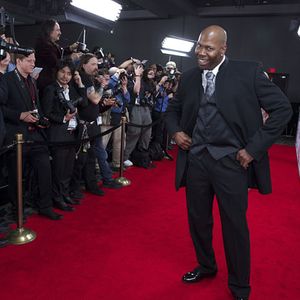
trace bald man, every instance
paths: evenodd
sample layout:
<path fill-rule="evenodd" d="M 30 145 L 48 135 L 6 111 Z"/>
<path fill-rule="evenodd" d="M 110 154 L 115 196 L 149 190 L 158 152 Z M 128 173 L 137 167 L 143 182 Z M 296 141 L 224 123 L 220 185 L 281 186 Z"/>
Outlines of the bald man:
<path fill-rule="evenodd" d="M 169 104 L 166 115 L 166 126 L 179 147 L 176 169 L 176 189 L 185 185 L 190 231 L 196 254 L 198 265 L 194 270 L 185 274 L 182 279 L 186 283 L 193 283 L 217 274 L 217 266 L 212 245 L 212 234 L 213 224 L 212 209 L 214 196 L 216 196 L 220 213 L 225 252 L 228 270 L 228 284 L 235 300 L 244 300 L 249 298 L 250 288 L 250 248 L 248 227 L 246 217 L 248 198 L 248 187 L 257 188 L 260 193 L 267 194 L 271 192 L 270 170 L 267 150 L 279 136 L 290 118 L 292 113 L 289 101 L 283 93 L 264 74 L 260 64 L 253 62 L 232 61 L 225 56 L 227 45 L 227 33 L 221 26 L 214 25 L 206 28 L 201 32 L 195 49 L 198 66 L 184 73 L 181 79 L 176 97 Z M 270 116 L 263 125 L 261 109 L 262 107 Z"/>

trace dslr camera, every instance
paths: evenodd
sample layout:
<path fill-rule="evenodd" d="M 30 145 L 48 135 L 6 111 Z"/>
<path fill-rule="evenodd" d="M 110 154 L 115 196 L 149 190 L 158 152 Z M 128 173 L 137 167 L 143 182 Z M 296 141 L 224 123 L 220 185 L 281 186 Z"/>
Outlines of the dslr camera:
<path fill-rule="evenodd" d="M 23 48 L 13 44 L 7 43 L 4 39 L 0 37 L 0 60 L 6 59 L 5 58 L 7 54 L 5 52 L 12 53 L 22 54 L 26 56 L 31 54 L 34 53 L 34 50 L 30 48 Z M 14 20 L 15 19 L 10 17 L 3 7 L 1 7 L 0 10 L 0 35 L 5 34 L 5 30 L 7 25 L 10 25 L 10 29 L 12 34 L 13 32 Z M 14 33 L 13 35 L 13 39 L 15 42 Z"/>
<path fill-rule="evenodd" d="M 118 102 L 119 101 L 115 98 L 115 94 L 116 95 L 118 90 L 117 89 L 116 93 L 113 92 L 112 89 L 108 89 L 104 90 L 104 91 L 101 99 L 105 99 L 114 98 L 115 102 L 118 107 L 122 107 L 122 103 Z"/>
<path fill-rule="evenodd" d="M 76 107 L 81 103 L 83 102 L 83 98 L 81 97 L 78 98 L 74 100 L 68 100 L 66 99 L 63 91 L 64 91 L 63 87 L 61 87 L 57 89 L 57 94 L 60 101 L 63 105 L 65 109 L 70 111 L 71 115 L 72 114 L 76 111 Z"/>
<path fill-rule="evenodd" d="M 145 90 L 144 95 L 140 100 L 140 105 L 145 106 L 149 106 L 150 108 L 154 106 L 153 96 L 151 91 L 146 91 Z"/>
<path fill-rule="evenodd" d="M 50 127 L 50 123 L 49 120 L 44 117 L 41 117 L 38 111 L 38 109 L 34 109 L 31 113 L 34 117 L 38 119 L 39 120 L 34 123 L 35 126 L 39 126 L 46 127 L 46 128 Z"/>

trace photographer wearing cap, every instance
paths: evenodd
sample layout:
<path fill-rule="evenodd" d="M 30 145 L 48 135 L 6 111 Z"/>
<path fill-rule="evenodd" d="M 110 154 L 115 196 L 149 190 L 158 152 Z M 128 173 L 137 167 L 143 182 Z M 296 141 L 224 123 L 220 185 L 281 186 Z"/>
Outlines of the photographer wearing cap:
<path fill-rule="evenodd" d="M 43 68 L 38 79 L 38 86 L 40 95 L 41 95 L 45 87 L 50 84 L 55 80 L 55 76 L 56 66 L 59 60 L 63 59 L 64 55 L 70 54 L 76 50 L 78 46 L 78 43 L 74 43 L 66 48 L 61 48 L 57 42 L 59 41 L 61 34 L 60 26 L 56 20 L 52 19 L 47 19 L 41 26 L 41 32 L 39 37 L 36 42 L 35 48 L 36 54 L 36 65 Z"/>
<path fill-rule="evenodd" d="M 34 79 L 30 75 L 35 65 L 35 55 L 33 53 L 27 56 L 20 54 L 16 54 L 16 69 L 3 75 L 0 84 L 0 99 L 5 103 L 2 108 L 7 131 L 5 143 L 10 144 L 12 143 L 17 133 L 22 133 L 25 141 L 46 142 L 46 137 L 43 128 L 49 126 L 49 121 L 44 117 L 41 109 L 39 103 L 38 95 Z M 52 210 L 51 187 L 51 171 L 48 147 L 43 145 L 34 144 L 24 144 L 23 148 L 24 162 L 29 164 L 32 168 L 37 181 L 38 196 L 36 199 L 36 203 L 39 213 L 53 220 L 57 220 L 63 217 Z M 8 163 L 9 179 L 9 190 L 13 208 L 16 209 L 17 190 L 16 157 L 15 150 L 9 153 Z"/>
<path fill-rule="evenodd" d="M 62 61 L 57 65 L 56 72 L 56 81 L 45 88 L 41 102 L 45 115 L 51 123 L 51 126 L 46 130 L 49 142 L 53 142 L 58 144 L 50 147 L 52 162 L 52 194 L 54 206 L 64 211 L 72 211 L 75 209 L 67 204 L 79 204 L 79 202 L 75 201 L 70 198 L 69 187 L 70 182 L 73 171 L 76 152 L 76 142 L 79 137 L 79 121 L 77 115 L 77 111 L 82 106 L 86 105 L 85 90 L 77 71 L 75 76 L 74 65 L 70 61 Z M 64 144 L 69 141 L 71 144 Z M 71 79 L 74 76 L 75 81 Z"/>

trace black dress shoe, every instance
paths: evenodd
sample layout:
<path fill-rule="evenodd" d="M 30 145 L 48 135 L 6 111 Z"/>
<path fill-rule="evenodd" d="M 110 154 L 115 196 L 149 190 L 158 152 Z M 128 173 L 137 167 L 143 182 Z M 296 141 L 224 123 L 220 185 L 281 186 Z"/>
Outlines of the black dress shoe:
<path fill-rule="evenodd" d="M 63 216 L 59 214 L 58 214 L 55 212 L 50 208 L 46 209 L 44 209 L 39 211 L 39 214 L 48 218 L 52 220 L 59 220 L 63 218 Z"/>
<path fill-rule="evenodd" d="M 107 181 L 103 182 L 103 187 L 114 189 L 120 189 L 122 186 L 122 184 L 118 183 L 114 180 L 110 180 L 112 181 Z"/>
<path fill-rule="evenodd" d="M 9 244 L 8 240 L 4 238 L 0 238 L 0 248 L 2 248 L 8 245 Z"/>
<path fill-rule="evenodd" d="M 201 271 L 198 267 L 191 272 L 187 272 L 182 278 L 183 282 L 188 283 L 192 283 L 197 282 L 205 278 L 213 277 L 216 275 L 217 271 L 217 270 L 213 272 L 207 273 Z"/>
<path fill-rule="evenodd" d="M 66 204 L 64 201 L 53 201 L 53 205 L 54 207 L 59 209 L 63 211 L 67 211 L 70 212 L 75 210 L 75 208 Z"/>
<path fill-rule="evenodd" d="M 77 199 L 72 199 L 72 198 L 68 196 L 64 196 L 63 199 L 64 197 L 64 202 L 67 204 L 75 205 L 79 205 L 81 202 Z"/>
<path fill-rule="evenodd" d="M 73 199 L 82 199 L 84 198 L 84 194 L 80 191 L 71 191 L 70 193 L 70 197 Z"/>
<path fill-rule="evenodd" d="M 99 196 L 103 196 L 104 195 L 104 191 L 100 190 L 102 189 L 97 188 L 97 189 L 86 190 L 92 194 Z"/>

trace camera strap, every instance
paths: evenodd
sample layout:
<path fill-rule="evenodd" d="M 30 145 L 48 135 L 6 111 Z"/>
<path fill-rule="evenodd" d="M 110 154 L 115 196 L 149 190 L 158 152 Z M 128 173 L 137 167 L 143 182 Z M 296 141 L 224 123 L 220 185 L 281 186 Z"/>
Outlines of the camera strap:
<path fill-rule="evenodd" d="M 14 70 L 16 77 L 17 75 L 18 80 L 23 91 L 27 92 L 29 94 L 30 98 L 32 101 L 34 109 L 37 108 L 36 105 L 36 92 L 35 87 L 30 77 L 25 79 L 26 78 L 22 79 L 16 67 L 16 69 Z M 30 76 L 29 74 L 28 76 Z"/>

